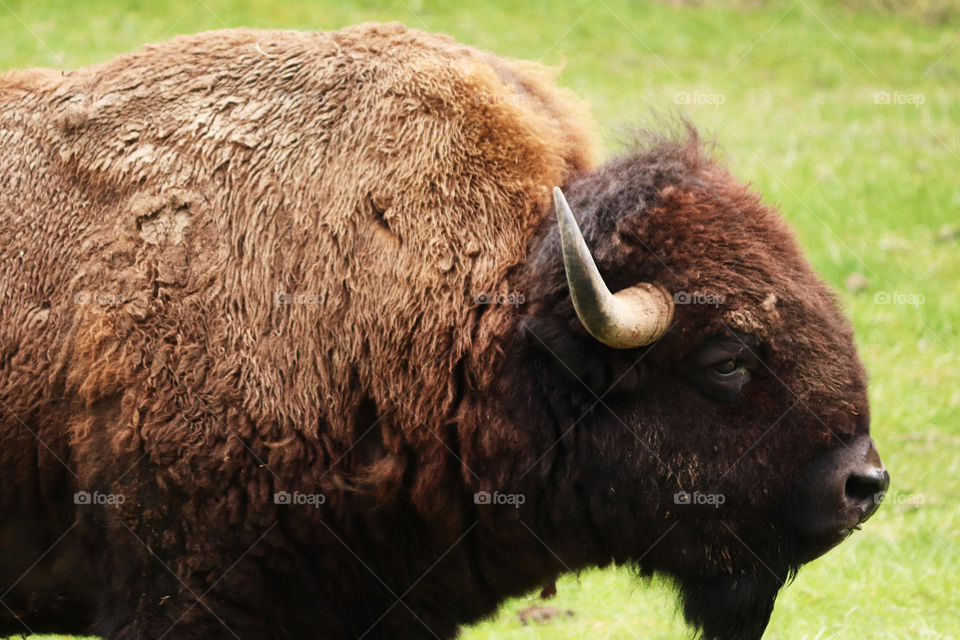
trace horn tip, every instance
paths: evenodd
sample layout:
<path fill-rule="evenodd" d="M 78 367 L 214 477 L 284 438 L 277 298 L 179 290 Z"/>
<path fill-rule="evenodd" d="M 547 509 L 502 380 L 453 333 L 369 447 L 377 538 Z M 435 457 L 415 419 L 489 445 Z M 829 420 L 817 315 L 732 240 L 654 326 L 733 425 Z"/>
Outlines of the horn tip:
<path fill-rule="evenodd" d="M 566 204 L 566 200 L 564 195 L 562 191 L 559 186 L 555 186 L 552 190 L 554 201 L 558 208 L 562 204 Z"/>

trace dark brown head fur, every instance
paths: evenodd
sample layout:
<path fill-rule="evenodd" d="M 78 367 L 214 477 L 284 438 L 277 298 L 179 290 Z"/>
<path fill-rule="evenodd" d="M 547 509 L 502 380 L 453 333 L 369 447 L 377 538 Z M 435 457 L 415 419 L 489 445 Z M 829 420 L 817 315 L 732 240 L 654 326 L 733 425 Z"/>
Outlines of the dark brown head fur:
<path fill-rule="evenodd" d="M 565 191 L 607 283 L 615 291 L 641 281 L 656 282 L 677 293 L 678 304 L 673 329 L 650 348 L 622 351 L 601 346 L 581 328 L 567 293 L 556 226 L 547 222 L 533 243 L 530 260 L 509 282 L 532 302 L 516 314 L 496 310 L 489 322 L 505 323 L 505 364 L 468 402 L 475 403 L 464 438 L 463 460 L 484 479 L 475 488 L 531 494 L 531 511 L 497 511 L 488 517 L 512 520 L 515 528 L 536 521 L 538 535 L 572 567 L 612 561 L 635 564 L 642 573 L 663 572 L 677 578 L 688 618 L 710 638 L 760 637 L 777 591 L 801 563 L 825 551 L 834 542 L 805 538 L 798 533 L 794 501 L 806 467 L 822 452 L 844 446 L 869 429 L 864 374 L 854 350 L 851 333 L 830 292 L 813 273 L 780 216 L 717 165 L 690 128 L 680 143 L 660 138 L 572 182 Z M 718 402 L 697 391 L 683 365 L 700 344 L 711 337 L 743 342 L 762 359 L 735 403 Z M 677 504 L 677 494 L 715 496 L 705 504 Z"/>

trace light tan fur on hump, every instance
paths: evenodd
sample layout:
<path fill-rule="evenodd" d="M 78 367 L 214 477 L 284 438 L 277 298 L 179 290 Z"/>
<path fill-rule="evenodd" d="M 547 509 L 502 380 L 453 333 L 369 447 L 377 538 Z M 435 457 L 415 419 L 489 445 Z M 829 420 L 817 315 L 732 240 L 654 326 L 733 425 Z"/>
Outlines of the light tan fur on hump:
<path fill-rule="evenodd" d="M 62 74 L 35 70 L 0 77 L 0 209 L 1 341 L 19 346 L 22 358 L 1 383 L 2 397 L 22 415 L 32 415 L 51 402 L 56 387 L 88 407 L 114 402 L 110 440 L 118 450 L 146 447 L 175 480 L 195 470 L 186 442 L 220 442 L 223 428 L 320 436 L 331 451 L 346 450 L 368 426 L 364 406 L 383 416 L 383 442 L 397 455 L 406 447 L 429 459 L 456 397 L 458 360 L 471 345 L 477 294 L 494 290 L 510 268 L 524 259 L 528 241 L 549 206 L 549 189 L 593 165 L 589 120 L 581 104 L 555 85 L 549 69 L 501 58 L 396 24 L 367 24 L 327 33 L 233 30 L 178 37 L 100 65 Z M 65 418 L 81 459 L 105 454 L 84 443 L 92 419 L 83 411 Z"/>

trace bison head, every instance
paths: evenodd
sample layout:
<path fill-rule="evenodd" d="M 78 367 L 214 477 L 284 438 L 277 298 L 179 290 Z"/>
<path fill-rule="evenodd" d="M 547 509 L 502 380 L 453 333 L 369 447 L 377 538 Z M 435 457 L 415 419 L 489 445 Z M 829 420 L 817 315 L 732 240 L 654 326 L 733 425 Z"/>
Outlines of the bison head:
<path fill-rule="evenodd" d="M 476 399 L 476 430 L 465 435 L 465 464 L 475 471 L 474 489 L 523 493 L 527 499 L 516 509 L 481 504 L 479 515 L 503 545 L 518 549 L 526 528 L 563 569 L 612 562 L 634 565 L 641 573 L 670 575 L 679 587 L 686 617 L 709 638 L 760 638 L 767 623 L 778 591 L 800 566 L 842 541 L 875 511 L 890 479 L 871 440 L 865 379 L 849 327 L 827 287 L 814 274 L 780 216 L 713 162 L 692 133 L 684 144 L 660 141 L 576 180 L 555 194 L 560 227 L 545 224 L 512 285 L 527 292 L 528 303 L 509 317 L 504 363 L 488 391 Z"/>

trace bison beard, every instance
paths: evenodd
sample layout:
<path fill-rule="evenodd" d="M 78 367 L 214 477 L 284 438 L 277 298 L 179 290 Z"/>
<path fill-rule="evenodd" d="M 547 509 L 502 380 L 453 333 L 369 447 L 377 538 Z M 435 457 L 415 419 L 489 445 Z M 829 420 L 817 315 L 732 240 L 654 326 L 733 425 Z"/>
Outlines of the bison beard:
<path fill-rule="evenodd" d="M 777 594 L 783 582 L 771 574 L 757 573 L 750 575 L 723 575 L 710 580 L 698 576 L 682 586 L 683 611 L 687 621 L 701 629 L 704 638 L 710 640 L 756 640 L 761 638 L 771 616 Z"/>
<path fill-rule="evenodd" d="M 710 575 L 690 575 L 676 578 L 685 619 L 700 630 L 704 640 L 759 640 L 768 624 L 779 590 L 795 576 L 798 568 L 795 552 L 787 540 L 780 539 L 775 548 L 768 539 L 766 548 L 751 542 L 751 551 L 758 554 L 751 565 L 747 563 L 735 572 Z"/>
<path fill-rule="evenodd" d="M 582 106 L 535 64 L 500 58 L 398 25 L 363 25 L 329 33 L 223 31 L 176 39 L 95 67 L 65 73 L 33 70 L 0 76 L 0 432 L 0 634 L 54 631 L 133 639 L 453 638 L 458 626 L 488 615 L 505 598 L 543 585 L 566 571 L 618 563 L 674 577 L 688 618 L 710 640 L 761 637 L 783 578 L 830 546 L 799 539 L 785 513 L 800 470 L 819 452 L 868 431 L 865 386 L 849 328 L 777 215 L 714 163 L 690 128 L 677 141 L 647 140 L 616 161 L 594 167 L 590 126 Z M 603 278 L 614 291 L 651 281 L 666 291 L 711 291 L 725 303 L 678 307 L 674 326 L 656 344 L 638 349 L 610 349 L 586 332 L 571 301 L 550 196 L 562 185 Z M 763 364 L 741 402 L 717 403 L 693 389 L 680 362 L 705 339 L 744 335 L 765 345 Z M 726 495 L 724 511 L 677 508 L 673 492 L 699 487 Z M 524 497 L 523 503 L 483 504 L 474 494 L 500 491 Z M 298 491 L 324 499 L 307 507 L 275 498 Z M 124 498 L 108 506 L 77 501 L 80 492 Z"/>

